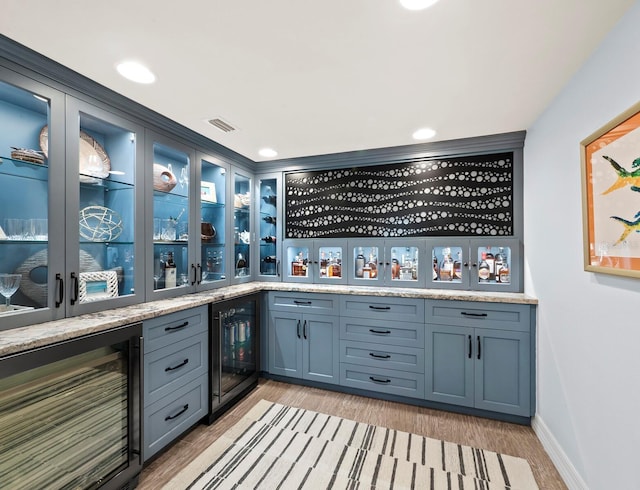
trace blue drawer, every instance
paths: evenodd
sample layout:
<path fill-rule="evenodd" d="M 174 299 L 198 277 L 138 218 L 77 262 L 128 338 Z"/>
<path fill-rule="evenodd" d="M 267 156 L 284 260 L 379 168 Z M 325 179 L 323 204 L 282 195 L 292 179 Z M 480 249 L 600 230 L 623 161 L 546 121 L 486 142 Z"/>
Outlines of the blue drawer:
<path fill-rule="evenodd" d="M 299 311 L 301 312 L 311 310 L 310 312 L 317 313 L 337 314 L 339 309 L 339 303 L 337 295 L 325 294 L 291 293 L 285 292 L 276 292 L 274 291 L 269 293 L 269 309 L 280 311 Z"/>
<path fill-rule="evenodd" d="M 208 332 L 208 306 L 200 306 L 200 307 L 178 312 L 143 321 L 143 331 L 145 346 L 145 353 L 149 353 L 158 349 L 195 335 Z"/>
<path fill-rule="evenodd" d="M 396 322 L 409 322 L 424 323 L 424 299 L 393 297 L 359 296 L 344 295 L 340 297 L 340 315 L 346 317 L 363 318 Z"/>
<path fill-rule="evenodd" d="M 521 331 L 530 332 L 532 306 L 519 304 L 436 300 L 426 300 L 426 323 L 431 324 L 451 325 Z"/>
<path fill-rule="evenodd" d="M 424 373 L 424 349 L 400 346 L 386 345 L 374 343 L 357 342 L 342 340 L 340 343 L 340 362 L 362 366 L 366 366 L 403 371 L 419 373 Z"/>
<path fill-rule="evenodd" d="M 379 343 L 387 345 L 392 345 L 412 347 L 420 347 L 424 346 L 424 323 L 415 323 L 396 321 L 392 319 L 386 320 L 377 320 L 346 317 L 341 317 L 340 322 L 340 335 L 341 339 L 367 342 Z"/>
<path fill-rule="evenodd" d="M 390 394 L 416 398 L 424 398 L 425 388 L 425 379 L 424 374 L 398 371 L 373 367 L 366 367 L 345 363 L 341 363 L 340 368 L 340 384 L 344 386 Z"/>

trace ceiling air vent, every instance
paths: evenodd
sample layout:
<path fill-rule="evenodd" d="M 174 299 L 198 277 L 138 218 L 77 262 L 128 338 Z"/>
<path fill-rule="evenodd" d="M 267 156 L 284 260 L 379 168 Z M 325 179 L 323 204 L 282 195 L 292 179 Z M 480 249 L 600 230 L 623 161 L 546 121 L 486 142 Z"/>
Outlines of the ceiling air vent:
<path fill-rule="evenodd" d="M 210 124 L 220 130 L 226 133 L 228 133 L 236 130 L 236 128 L 230 124 L 223 120 L 219 118 L 216 118 L 206 121 Z"/>

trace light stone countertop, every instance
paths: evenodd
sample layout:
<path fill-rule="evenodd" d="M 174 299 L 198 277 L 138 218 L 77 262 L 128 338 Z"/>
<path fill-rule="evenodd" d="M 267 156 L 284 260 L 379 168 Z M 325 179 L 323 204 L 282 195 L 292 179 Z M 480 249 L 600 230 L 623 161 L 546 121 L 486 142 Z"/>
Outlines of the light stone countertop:
<path fill-rule="evenodd" d="M 249 282 L 244 284 L 224 287 L 200 293 L 196 293 L 150 302 L 37 324 L 8 330 L 0 331 L 0 357 L 32 349 L 121 326 L 140 322 L 152 318 L 198 306 L 227 300 L 262 291 L 278 291 L 361 295 L 483 302 L 538 305 L 537 299 L 521 293 L 496 293 L 476 291 L 462 291 L 431 289 L 389 288 L 359 286 L 269 282 Z"/>

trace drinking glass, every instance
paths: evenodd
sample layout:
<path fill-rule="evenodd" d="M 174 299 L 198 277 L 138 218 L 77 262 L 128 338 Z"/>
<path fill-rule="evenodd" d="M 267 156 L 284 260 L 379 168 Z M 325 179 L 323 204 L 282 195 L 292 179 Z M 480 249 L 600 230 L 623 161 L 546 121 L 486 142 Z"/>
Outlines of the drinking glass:
<path fill-rule="evenodd" d="M 5 297 L 5 304 L 8 310 L 10 303 L 10 299 L 12 295 L 16 292 L 20 284 L 21 274 L 10 274 L 2 273 L 0 276 L 0 294 Z"/>

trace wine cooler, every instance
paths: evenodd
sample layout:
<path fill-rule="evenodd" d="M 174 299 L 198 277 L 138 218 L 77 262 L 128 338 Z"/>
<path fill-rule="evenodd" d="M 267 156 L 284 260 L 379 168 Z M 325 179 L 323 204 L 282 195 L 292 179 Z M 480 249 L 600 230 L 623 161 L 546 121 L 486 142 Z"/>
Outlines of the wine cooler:
<path fill-rule="evenodd" d="M 15 355 L 0 358 L 0 487 L 13 490 L 42 488 L 61 489 L 118 489 L 135 487 L 142 465 L 141 442 L 141 407 L 140 374 L 142 327 L 138 325 L 119 328 Z"/>
<path fill-rule="evenodd" d="M 259 342 L 258 336 L 259 328 L 259 304 L 258 295 L 250 295 L 239 299 L 213 304 L 210 316 L 211 326 L 210 374 L 211 378 L 209 423 L 216 419 L 227 409 L 257 385 L 259 366 L 258 356 Z"/>

